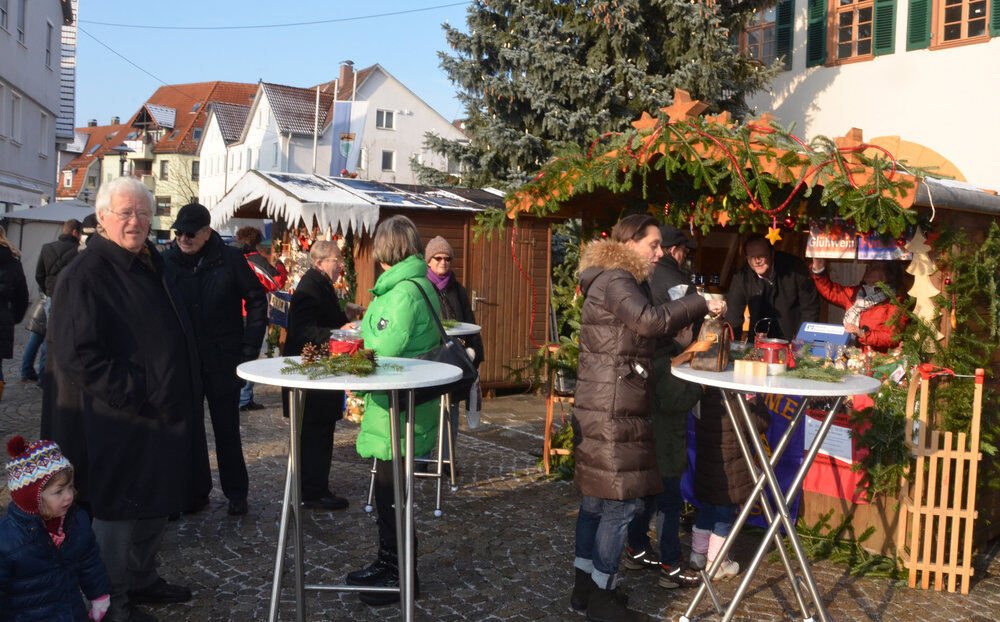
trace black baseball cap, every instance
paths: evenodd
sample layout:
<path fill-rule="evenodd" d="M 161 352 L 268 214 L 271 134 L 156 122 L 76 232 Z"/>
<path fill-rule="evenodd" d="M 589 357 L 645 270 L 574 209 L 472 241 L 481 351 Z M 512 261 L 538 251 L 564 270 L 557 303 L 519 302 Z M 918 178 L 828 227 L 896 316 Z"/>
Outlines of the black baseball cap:
<path fill-rule="evenodd" d="M 195 202 L 183 206 L 178 212 L 172 227 L 176 231 L 184 233 L 195 233 L 204 227 L 210 225 L 210 211 L 204 206 Z"/>
<path fill-rule="evenodd" d="M 696 249 L 698 244 L 686 236 L 677 228 L 669 225 L 659 227 L 662 239 L 661 244 L 661 248 L 669 248 L 675 246 L 686 246 L 690 249 Z"/>

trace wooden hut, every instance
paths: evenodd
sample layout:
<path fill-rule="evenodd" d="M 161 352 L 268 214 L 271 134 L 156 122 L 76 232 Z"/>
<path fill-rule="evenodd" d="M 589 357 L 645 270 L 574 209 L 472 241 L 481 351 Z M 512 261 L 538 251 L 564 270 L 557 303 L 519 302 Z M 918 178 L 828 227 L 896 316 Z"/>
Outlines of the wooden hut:
<path fill-rule="evenodd" d="M 536 346 L 544 342 L 549 329 L 547 308 L 551 269 L 549 265 L 551 238 L 548 220 L 524 218 L 516 227 L 511 223 L 490 238 L 474 239 L 475 216 L 489 207 L 502 207 L 502 198 L 486 191 L 441 189 L 423 186 L 389 185 L 366 180 L 250 170 L 212 210 L 212 225 L 219 228 L 231 219 L 273 219 L 287 227 L 306 226 L 354 236 L 354 262 L 357 279 L 356 302 L 366 307 L 371 298 L 369 291 L 380 272 L 371 259 L 372 235 L 378 222 L 399 213 L 415 222 L 424 243 L 440 234 L 454 247 L 454 273 L 470 294 L 478 323 L 482 326 L 486 359 L 480 369 L 484 390 L 516 386 L 507 368 L 524 365 Z"/>

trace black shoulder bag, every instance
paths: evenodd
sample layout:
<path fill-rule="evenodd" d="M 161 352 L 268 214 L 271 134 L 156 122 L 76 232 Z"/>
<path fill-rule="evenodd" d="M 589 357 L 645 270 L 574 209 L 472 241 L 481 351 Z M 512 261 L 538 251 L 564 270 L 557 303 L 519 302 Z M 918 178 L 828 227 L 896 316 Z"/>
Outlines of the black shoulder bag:
<path fill-rule="evenodd" d="M 412 357 L 416 359 L 445 363 L 459 368 L 462 372 L 462 377 L 452 383 L 430 387 L 415 389 L 415 400 L 418 404 L 438 399 L 443 395 L 459 391 L 467 393 L 478 378 L 478 371 L 459 340 L 449 337 L 446 333 L 441 322 L 426 293 L 418 283 L 411 279 L 405 279 L 414 285 L 424 299 L 430 313 L 438 327 L 440 333 L 442 344 L 424 354 Z"/>

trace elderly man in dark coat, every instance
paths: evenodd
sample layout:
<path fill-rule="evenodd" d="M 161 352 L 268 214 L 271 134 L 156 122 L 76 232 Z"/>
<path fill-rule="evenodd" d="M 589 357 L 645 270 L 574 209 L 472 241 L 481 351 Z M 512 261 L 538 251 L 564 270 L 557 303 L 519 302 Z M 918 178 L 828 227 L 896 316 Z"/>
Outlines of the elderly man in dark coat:
<path fill-rule="evenodd" d="M 62 271 L 53 297 L 47 341 L 50 355 L 45 373 L 41 436 L 56 441 L 74 465 L 81 501 L 87 504 L 94 519 L 93 527 L 112 586 L 111 617 L 115 620 L 154 620 L 135 604 L 181 602 L 191 599 L 190 589 L 165 582 L 156 571 L 155 556 L 160 547 L 168 516 L 189 505 L 193 479 L 208 470 L 197 354 L 192 330 L 178 295 L 165 277 L 163 260 L 147 239 L 154 200 L 140 181 L 125 176 L 102 185 L 95 204 L 101 233 L 92 237 L 86 250 Z"/>
<path fill-rule="evenodd" d="M 181 207 L 173 224 L 178 237 L 164 255 L 171 280 L 180 292 L 194 329 L 199 349 L 202 381 L 214 431 L 220 483 L 228 501 L 228 513 L 233 516 L 247 514 L 248 477 L 240 439 L 239 396 L 242 383 L 234 371 L 239 363 L 257 358 L 266 327 L 267 305 L 264 288 L 251 270 L 240 251 L 225 244 L 219 234 L 210 227 L 210 213 L 202 204 L 192 203 Z M 246 321 L 242 318 L 245 305 Z"/>

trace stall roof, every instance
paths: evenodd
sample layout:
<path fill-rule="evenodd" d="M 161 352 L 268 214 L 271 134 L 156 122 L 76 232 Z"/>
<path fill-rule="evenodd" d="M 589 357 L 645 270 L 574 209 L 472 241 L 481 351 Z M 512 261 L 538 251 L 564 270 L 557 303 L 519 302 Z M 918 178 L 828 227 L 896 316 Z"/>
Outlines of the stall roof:
<path fill-rule="evenodd" d="M 311 222 L 314 218 L 321 228 L 331 227 L 334 231 L 372 232 L 379 219 L 380 208 L 425 210 L 484 211 L 484 206 L 444 189 L 422 186 L 394 186 L 370 180 L 296 173 L 287 173 L 249 170 L 211 210 L 213 226 L 222 226 L 244 206 L 259 200 L 261 213 L 271 218 L 284 220 L 291 223 Z"/>
<path fill-rule="evenodd" d="M 1000 215 L 1000 196 L 993 192 L 979 188 L 966 182 L 943 179 L 928 178 L 922 179 L 916 190 L 915 204 L 935 208 L 944 208 L 962 211 L 995 215 Z"/>
<path fill-rule="evenodd" d="M 75 199 L 70 201 L 56 201 L 37 207 L 17 210 L 2 214 L 2 217 L 9 220 L 63 222 L 72 219 L 82 220 L 87 216 L 94 213 L 94 207 Z"/>

